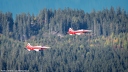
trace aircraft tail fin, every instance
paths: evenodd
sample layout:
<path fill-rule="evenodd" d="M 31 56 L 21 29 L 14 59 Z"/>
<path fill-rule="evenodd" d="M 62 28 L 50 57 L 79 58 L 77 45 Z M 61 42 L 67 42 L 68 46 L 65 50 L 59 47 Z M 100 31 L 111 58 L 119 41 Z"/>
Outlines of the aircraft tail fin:
<path fill-rule="evenodd" d="M 30 46 L 29 47 L 31 46 L 29 42 L 26 46 L 26 47 Z"/>
<path fill-rule="evenodd" d="M 30 43 L 26 44 L 29 45 L 30 45 Z"/>
<path fill-rule="evenodd" d="M 69 31 L 75 31 L 71 28 L 69 28 Z"/>

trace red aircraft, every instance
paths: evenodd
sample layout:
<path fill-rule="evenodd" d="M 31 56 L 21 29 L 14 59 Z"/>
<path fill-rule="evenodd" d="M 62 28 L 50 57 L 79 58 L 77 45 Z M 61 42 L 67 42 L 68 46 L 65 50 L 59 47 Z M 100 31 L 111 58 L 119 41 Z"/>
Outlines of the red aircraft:
<path fill-rule="evenodd" d="M 28 51 L 29 51 L 33 50 L 38 51 L 46 49 L 49 49 L 51 47 L 43 46 L 31 46 L 29 42 L 26 47 Z"/>
<path fill-rule="evenodd" d="M 85 33 L 92 32 L 92 30 L 82 30 L 84 29 L 78 30 L 74 30 L 71 28 L 70 27 L 68 31 L 69 35 L 81 35 Z"/>

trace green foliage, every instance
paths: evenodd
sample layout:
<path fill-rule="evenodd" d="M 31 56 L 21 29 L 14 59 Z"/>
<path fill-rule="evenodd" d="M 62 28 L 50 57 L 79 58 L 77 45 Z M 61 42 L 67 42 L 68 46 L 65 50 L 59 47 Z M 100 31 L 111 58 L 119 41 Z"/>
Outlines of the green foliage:
<path fill-rule="evenodd" d="M 101 72 L 99 71 L 108 72 L 119 72 L 127 72 L 128 70 L 128 62 L 127 64 L 128 58 L 128 25 L 128 14 L 124 11 L 119 8 L 116 12 L 112 7 L 110 10 L 106 9 L 102 10 L 104 11 L 95 12 L 95 10 L 90 13 L 86 13 L 85 14 L 83 10 L 73 10 L 69 8 L 67 8 L 63 10 L 60 9 L 56 10 L 43 9 L 38 15 L 38 16 L 27 14 L 22 13 L 22 14 L 17 15 L 15 20 L 13 20 L 12 15 L 13 14 L 9 12 L 4 14 L 0 11 L 0 56 L 1 54 L 0 61 L 0 70 L 28 70 L 31 72 L 39 71 L 40 72 Z M 71 36 L 67 34 L 67 32 L 69 27 L 71 27 L 75 29 L 90 29 L 94 32 L 91 34 L 87 34 L 79 36 Z M 47 45 L 51 47 L 51 49 L 46 50 L 38 52 L 32 51 L 28 51 L 24 49 L 26 45 L 29 41 L 32 45 Z"/>

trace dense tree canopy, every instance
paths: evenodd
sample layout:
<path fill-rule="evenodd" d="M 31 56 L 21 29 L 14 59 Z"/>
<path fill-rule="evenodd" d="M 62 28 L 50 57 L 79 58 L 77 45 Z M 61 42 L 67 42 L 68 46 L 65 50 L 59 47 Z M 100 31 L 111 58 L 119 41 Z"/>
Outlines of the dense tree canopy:
<path fill-rule="evenodd" d="M 24 13 L 16 15 L 15 19 L 12 18 L 12 13 L 9 12 L 5 13 L 0 12 L 0 52 L 1 56 L 0 61 L 0 70 L 29 70 L 30 72 L 34 71 L 47 72 L 101 72 L 99 71 L 108 72 L 124 72 L 128 71 L 128 15 L 126 11 L 118 7 L 115 11 L 113 7 L 112 6 L 110 10 L 106 9 L 97 12 L 94 10 L 90 13 L 86 13 L 82 10 L 81 10 L 66 8 L 62 10 L 61 9 L 55 10 L 49 9 L 45 9 L 41 10 L 39 14 L 37 16 Z M 32 51 L 28 51 L 24 49 L 26 45 L 29 41 L 32 45 L 47 45 L 51 47 L 51 49 L 46 50 L 38 52 Z M 91 33 L 79 36 L 74 36 L 76 35 L 70 36 L 66 33 L 70 27 L 74 29 L 90 29 L 94 32 Z"/>

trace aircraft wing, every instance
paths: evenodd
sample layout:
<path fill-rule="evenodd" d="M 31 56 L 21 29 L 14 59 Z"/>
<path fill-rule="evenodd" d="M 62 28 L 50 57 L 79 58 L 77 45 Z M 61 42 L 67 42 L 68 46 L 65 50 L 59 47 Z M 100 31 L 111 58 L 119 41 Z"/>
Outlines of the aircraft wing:
<path fill-rule="evenodd" d="M 34 49 L 35 51 L 39 51 L 39 49 Z"/>
<path fill-rule="evenodd" d="M 30 49 L 26 49 L 29 51 L 30 51 Z"/>

